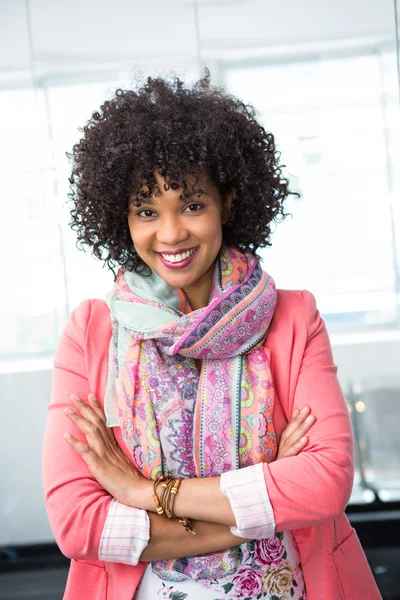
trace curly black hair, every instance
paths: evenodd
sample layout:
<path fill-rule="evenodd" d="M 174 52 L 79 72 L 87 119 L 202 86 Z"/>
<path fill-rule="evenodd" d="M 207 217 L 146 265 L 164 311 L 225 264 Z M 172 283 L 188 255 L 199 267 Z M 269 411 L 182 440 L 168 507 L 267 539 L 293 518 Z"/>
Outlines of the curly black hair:
<path fill-rule="evenodd" d="M 270 245 L 271 223 L 286 218 L 283 203 L 289 194 L 299 195 L 288 190 L 288 180 L 282 176 L 282 167 L 273 134 L 265 131 L 255 118 L 255 110 L 221 88 L 210 84 L 210 74 L 207 70 L 205 76 L 191 86 L 185 86 L 181 78 L 150 78 L 135 90 L 117 89 L 113 98 L 104 102 L 81 130 L 83 136 L 68 156 L 72 163 L 69 198 L 73 202 L 70 225 L 77 232 L 79 248 L 90 247 L 94 256 L 105 262 L 115 275 L 113 267 L 121 265 L 129 270 L 144 271 L 144 264 L 134 249 L 128 226 L 129 199 L 133 193 L 140 199 L 144 181 L 147 185 L 147 195 L 152 194 L 155 181 L 154 173 L 158 172 L 171 187 L 182 187 L 186 194 L 199 196 L 203 190 L 193 188 L 188 192 L 185 176 L 193 175 L 196 183 L 199 174 L 205 173 L 217 187 L 223 200 L 232 188 L 236 189 L 237 196 L 232 206 L 229 221 L 223 227 L 223 239 L 225 243 L 256 254 L 258 248 Z"/>

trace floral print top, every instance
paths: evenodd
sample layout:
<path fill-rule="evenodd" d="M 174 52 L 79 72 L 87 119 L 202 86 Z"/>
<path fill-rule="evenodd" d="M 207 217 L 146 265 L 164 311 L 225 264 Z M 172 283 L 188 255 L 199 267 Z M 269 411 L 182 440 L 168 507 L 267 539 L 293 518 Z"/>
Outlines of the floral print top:
<path fill-rule="evenodd" d="M 210 554 L 199 557 L 197 567 L 191 556 L 189 574 L 187 559 L 178 559 L 174 561 L 168 561 L 168 569 L 162 569 L 159 561 L 149 565 L 134 596 L 134 600 L 158 599 L 163 600 L 271 600 L 307 600 L 306 591 L 299 554 L 295 540 L 288 530 L 267 539 L 253 540 L 224 552 L 226 559 L 220 560 L 221 553 Z"/>

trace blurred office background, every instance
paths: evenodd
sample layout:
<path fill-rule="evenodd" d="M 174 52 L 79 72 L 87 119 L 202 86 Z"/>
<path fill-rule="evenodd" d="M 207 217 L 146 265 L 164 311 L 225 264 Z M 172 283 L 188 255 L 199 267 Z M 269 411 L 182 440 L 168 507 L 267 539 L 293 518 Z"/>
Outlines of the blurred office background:
<path fill-rule="evenodd" d="M 275 134 L 292 188 L 302 194 L 301 200 L 291 199 L 286 206 L 294 217 L 277 226 L 272 248 L 263 252 L 265 266 L 280 287 L 308 289 L 314 293 L 329 330 L 339 374 L 352 419 L 356 443 L 356 479 L 347 512 L 362 541 L 384 599 L 400 598 L 400 576 L 394 573 L 400 565 L 400 187 L 399 9 L 394 0 L 168 0 L 0 0 L 0 253 L 2 260 L 0 383 L 2 425 L 0 469 L 0 599 L 36 597 L 61 600 L 67 564 L 56 550 L 46 515 L 41 484 L 41 446 L 50 392 L 52 360 L 57 341 L 72 309 L 85 297 L 103 297 L 114 281 L 97 260 L 77 250 L 73 233 L 68 228 L 68 161 L 66 156 L 91 113 L 119 87 L 129 87 L 137 77 L 173 72 L 193 81 L 209 67 L 213 80 L 254 105 L 265 128 Z"/>

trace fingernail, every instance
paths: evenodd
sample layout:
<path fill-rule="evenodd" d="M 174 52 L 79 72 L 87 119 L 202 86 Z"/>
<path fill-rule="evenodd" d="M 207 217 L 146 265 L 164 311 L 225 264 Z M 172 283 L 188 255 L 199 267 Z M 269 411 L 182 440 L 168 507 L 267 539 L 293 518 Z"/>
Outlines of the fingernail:
<path fill-rule="evenodd" d="M 300 443 L 301 442 L 303 443 L 307 441 L 307 437 L 303 437 L 300 439 Z"/>
<path fill-rule="evenodd" d="M 311 421 L 312 421 L 313 418 L 312 415 L 310 415 L 305 419 L 305 423 L 307 423 Z"/>
<path fill-rule="evenodd" d="M 308 405 L 307 407 L 306 405 L 301 411 L 302 414 L 305 414 L 309 409 Z"/>
<path fill-rule="evenodd" d="M 80 400 L 79 396 L 75 395 L 77 394 L 72 394 L 71 396 L 71 400 L 72 399 L 76 401 L 79 401 Z"/>
<path fill-rule="evenodd" d="M 73 413 L 74 415 L 74 411 L 70 408 L 69 407 L 65 409 L 65 412 L 72 415 Z"/>
<path fill-rule="evenodd" d="M 67 432 L 66 432 L 63 434 L 64 438 L 69 439 L 71 438 L 71 435 Z"/>

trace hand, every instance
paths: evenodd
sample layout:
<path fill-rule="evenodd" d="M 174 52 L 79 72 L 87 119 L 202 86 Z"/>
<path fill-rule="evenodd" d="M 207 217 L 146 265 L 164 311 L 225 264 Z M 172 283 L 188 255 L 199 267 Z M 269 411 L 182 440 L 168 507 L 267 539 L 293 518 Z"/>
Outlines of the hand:
<path fill-rule="evenodd" d="M 63 434 L 66 440 L 83 459 L 94 477 L 115 499 L 129 506 L 134 506 L 133 498 L 139 482 L 146 480 L 131 463 L 117 443 L 112 429 L 107 427 L 105 414 L 94 394 L 89 394 L 88 399 L 89 405 L 84 402 L 76 395 L 70 396 L 80 414 L 69 408 L 65 409 L 67 416 L 85 435 L 88 443 L 81 442 L 68 433 Z"/>
<path fill-rule="evenodd" d="M 295 456 L 299 454 L 309 439 L 304 435 L 315 422 L 315 417 L 310 414 L 311 410 L 307 405 L 300 412 L 297 408 L 292 415 L 291 419 L 281 435 L 276 460 L 287 457 Z"/>

